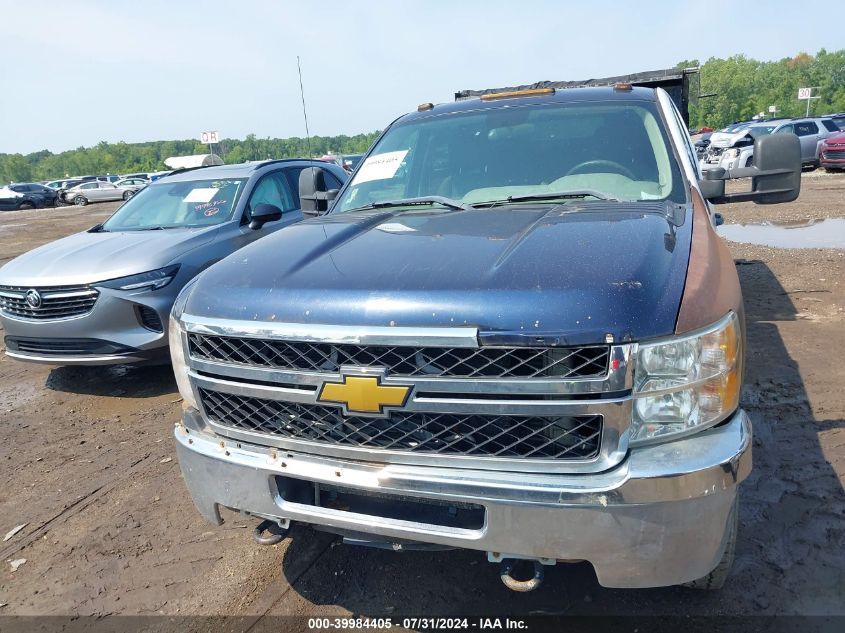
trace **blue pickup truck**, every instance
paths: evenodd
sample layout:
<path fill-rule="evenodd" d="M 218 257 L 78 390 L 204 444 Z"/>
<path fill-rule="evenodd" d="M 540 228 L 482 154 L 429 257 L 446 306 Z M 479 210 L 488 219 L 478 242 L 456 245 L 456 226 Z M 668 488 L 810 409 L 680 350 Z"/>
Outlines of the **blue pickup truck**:
<path fill-rule="evenodd" d="M 394 548 L 467 548 L 485 553 L 509 588 L 525 592 L 541 583 L 545 565 L 587 560 L 604 587 L 721 586 L 728 574 L 736 541 L 738 486 L 751 470 L 751 426 L 739 404 L 745 343 L 742 296 L 733 260 L 714 229 L 718 218 L 710 205 L 731 201 L 782 202 L 795 199 L 800 189 L 800 152 L 794 135 L 757 138 L 752 167 L 701 173 L 682 116 L 664 89 L 620 85 L 562 90 L 552 87 L 496 92 L 441 105 L 425 104 L 390 124 L 340 191 L 328 189 L 321 168 L 306 168 L 299 177 L 303 213 L 313 217 L 268 237 L 209 268 L 182 291 L 171 314 L 170 346 L 185 410 L 174 434 L 182 473 L 198 510 L 212 522 L 221 523 L 220 506 L 260 519 L 254 535 L 262 544 L 282 540 L 292 521 L 315 525 L 355 544 Z M 750 179 L 750 191 L 725 192 L 726 177 Z"/>

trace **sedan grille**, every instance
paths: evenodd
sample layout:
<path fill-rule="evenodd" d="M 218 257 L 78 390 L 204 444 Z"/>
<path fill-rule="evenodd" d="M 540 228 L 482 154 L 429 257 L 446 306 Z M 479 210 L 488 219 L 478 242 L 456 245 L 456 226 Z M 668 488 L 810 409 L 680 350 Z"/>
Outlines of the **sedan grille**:
<path fill-rule="evenodd" d="M 345 417 L 339 409 L 320 405 L 302 404 L 229 394 L 200 388 L 199 392 L 206 416 L 213 422 L 236 430 L 257 432 L 281 438 L 342 446 L 408 453 L 482 457 L 579 460 L 594 458 L 599 451 L 603 420 L 601 415 L 551 416 L 447 414 L 398 411 L 391 414 L 389 418 Z"/>
<path fill-rule="evenodd" d="M 44 320 L 55 320 L 85 315 L 91 311 L 99 295 L 99 290 L 86 286 L 63 286 L 32 288 L 9 286 L 0 286 L 0 311 L 8 316 L 21 319 Z M 33 303 L 29 302 L 27 296 L 34 292 L 38 299 Z"/>
<path fill-rule="evenodd" d="M 845 149 L 841 150 L 827 150 L 823 152 L 823 158 L 828 159 L 845 159 Z"/>
<path fill-rule="evenodd" d="M 606 375 L 609 356 L 609 346 L 600 346 L 561 348 L 519 347 L 443 348 L 434 347 L 370 346 L 271 340 L 205 335 L 189 333 L 190 354 L 195 357 L 220 362 L 298 371 L 337 372 L 342 365 L 373 366 L 386 368 L 390 375 L 412 377 L 485 378 L 587 378 L 600 377 Z"/>

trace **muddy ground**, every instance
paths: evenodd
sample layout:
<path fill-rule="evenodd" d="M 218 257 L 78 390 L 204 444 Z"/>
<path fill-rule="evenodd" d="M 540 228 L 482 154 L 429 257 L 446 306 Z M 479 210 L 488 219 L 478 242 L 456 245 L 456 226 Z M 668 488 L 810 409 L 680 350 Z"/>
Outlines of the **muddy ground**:
<path fill-rule="evenodd" d="M 506 591 L 482 554 L 472 552 L 398 553 L 341 546 L 331 537 L 302 527 L 278 547 L 257 547 L 249 536 L 253 522 L 228 513 L 224 527 L 209 526 L 195 512 L 180 476 L 170 435 L 181 406 L 170 368 L 52 368 L 0 360 L 0 537 L 22 523 L 26 527 L 0 546 L 0 614 L 291 614 L 434 615 L 457 614 L 845 614 L 845 396 L 845 335 L 845 250 L 789 250 L 730 243 L 744 288 L 748 334 L 747 368 L 743 402 L 754 423 L 754 472 L 742 489 L 741 528 L 733 574 L 724 590 L 707 594 L 679 588 L 630 591 L 601 589 L 588 564 L 551 567 L 541 588 L 530 595 Z M 0 213 L 0 263 L 42 243 L 88 227 L 103 219 L 117 205 L 109 203 L 84 207 Z M 845 175 L 806 174 L 800 199 L 781 206 L 727 205 L 720 208 L 727 223 L 845 218 Z M 9 561 L 27 559 L 14 573 Z"/>

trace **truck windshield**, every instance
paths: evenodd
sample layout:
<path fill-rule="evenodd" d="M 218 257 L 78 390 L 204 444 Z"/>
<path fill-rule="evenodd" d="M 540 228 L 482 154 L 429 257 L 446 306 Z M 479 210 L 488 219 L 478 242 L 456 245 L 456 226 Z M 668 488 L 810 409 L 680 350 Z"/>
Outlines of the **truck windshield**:
<path fill-rule="evenodd" d="M 243 186 L 244 179 L 220 179 L 170 182 L 163 180 L 146 186 L 119 208 L 103 225 L 103 231 L 114 231 L 144 230 L 166 228 L 196 227 L 220 224 L 230 219 L 234 208 Z"/>
<path fill-rule="evenodd" d="M 661 200 L 671 198 L 681 203 L 685 199 L 677 164 L 670 150 L 654 104 L 644 101 L 565 104 L 538 104 L 484 109 L 430 116 L 394 125 L 382 137 L 333 208 L 333 213 L 377 206 L 381 202 L 436 197 L 467 205 L 509 200 L 526 203 L 543 198 L 543 194 L 591 191 L 602 195 L 572 199 Z M 419 205 L 408 205 L 408 209 L 419 209 Z"/>

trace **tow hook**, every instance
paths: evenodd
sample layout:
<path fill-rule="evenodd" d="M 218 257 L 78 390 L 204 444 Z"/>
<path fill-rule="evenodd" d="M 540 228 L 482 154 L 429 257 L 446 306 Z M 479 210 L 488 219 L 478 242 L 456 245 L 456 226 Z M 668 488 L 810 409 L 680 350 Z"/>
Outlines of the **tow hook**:
<path fill-rule="evenodd" d="M 534 590 L 542 584 L 544 577 L 544 572 L 543 565 L 537 560 L 531 561 L 533 564 L 533 576 L 527 580 L 518 580 L 514 578 L 512 574 L 518 561 L 514 559 L 503 559 L 500 565 L 500 579 L 507 588 L 517 592 L 529 592 Z"/>
<path fill-rule="evenodd" d="M 289 529 L 286 527 L 282 527 L 274 521 L 268 520 L 264 520 L 256 526 L 253 532 L 253 538 L 257 544 L 264 545 L 275 545 L 282 541 L 288 533 Z"/>

